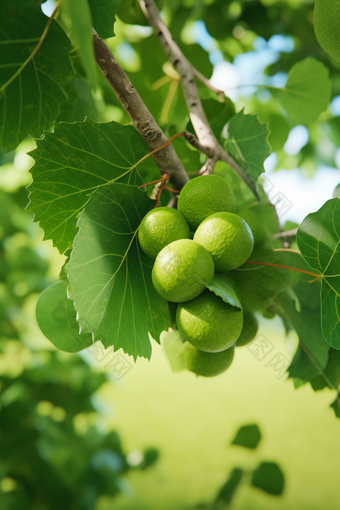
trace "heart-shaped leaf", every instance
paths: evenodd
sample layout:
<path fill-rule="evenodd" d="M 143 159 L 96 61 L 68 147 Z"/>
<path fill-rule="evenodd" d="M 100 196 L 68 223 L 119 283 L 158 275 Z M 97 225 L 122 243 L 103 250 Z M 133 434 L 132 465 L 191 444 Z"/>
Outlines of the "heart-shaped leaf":
<path fill-rule="evenodd" d="M 75 239 L 70 261 L 66 267 L 67 274 L 71 287 L 71 298 L 75 303 L 82 332 L 93 332 L 95 342 L 98 335 L 106 348 L 114 344 L 115 351 L 121 348 L 129 355 L 151 358 L 151 346 L 148 333 L 157 339 L 162 331 L 168 329 L 170 322 L 168 303 L 157 294 L 151 279 L 151 273 L 153 261 L 142 252 L 137 241 L 137 233 L 141 220 L 154 205 L 154 201 L 148 198 L 146 192 L 140 191 L 138 187 L 117 183 L 98 189 L 93 195 L 81 214 L 77 225 L 80 230 Z"/>
<path fill-rule="evenodd" d="M 340 349 L 340 201 L 337 197 L 326 202 L 317 212 L 309 214 L 304 220 L 300 226 L 297 235 L 297 242 L 302 255 L 310 267 L 321 273 L 322 277 L 321 300 L 321 321 L 323 334 L 327 342 L 335 349 Z"/>

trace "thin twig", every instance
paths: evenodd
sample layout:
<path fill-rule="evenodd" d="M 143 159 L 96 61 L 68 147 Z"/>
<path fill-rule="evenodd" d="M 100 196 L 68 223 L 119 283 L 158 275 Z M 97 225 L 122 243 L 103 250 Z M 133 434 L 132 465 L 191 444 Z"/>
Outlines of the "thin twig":
<path fill-rule="evenodd" d="M 296 229 L 293 229 L 286 231 L 279 232 L 273 235 L 274 240 L 275 239 L 278 238 L 282 238 L 295 237 L 297 233 L 298 229 L 299 228 L 294 228 Z"/>
<path fill-rule="evenodd" d="M 103 74 L 132 120 L 134 126 L 146 142 L 151 152 L 166 144 L 168 140 L 141 98 L 128 77 L 118 63 L 105 43 L 98 35 L 96 31 L 92 29 L 95 59 Z M 176 189 L 180 190 L 189 180 L 184 168 L 175 151 L 174 147 L 170 144 L 158 152 L 154 153 L 153 157 L 159 167 L 161 174 L 166 173 L 171 176 L 171 181 L 174 185 Z"/>
<path fill-rule="evenodd" d="M 192 124 L 195 130 L 200 146 L 200 150 L 206 154 L 211 160 L 208 165 L 210 174 L 213 170 L 213 166 L 219 160 L 226 162 L 230 167 L 234 169 L 247 184 L 260 201 L 260 197 L 255 186 L 251 180 L 238 165 L 224 150 L 219 143 L 211 129 L 203 108 L 202 104 L 195 81 L 195 77 L 208 84 L 208 80 L 196 70 L 186 58 L 172 37 L 170 32 L 162 20 L 156 4 L 154 0 L 139 0 L 141 8 L 154 31 L 159 41 L 175 70 L 179 73 L 184 96 L 187 106 Z M 222 91 L 215 90 L 221 98 Z M 210 83 L 208 88 L 212 88 Z"/>

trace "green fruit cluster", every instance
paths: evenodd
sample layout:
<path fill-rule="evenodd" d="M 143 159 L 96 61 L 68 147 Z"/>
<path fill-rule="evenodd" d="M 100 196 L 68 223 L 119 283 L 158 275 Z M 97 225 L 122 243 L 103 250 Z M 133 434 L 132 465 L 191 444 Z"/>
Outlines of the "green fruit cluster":
<path fill-rule="evenodd" d="M 149 212 L 142 220 L 138 234 L 139 243 L 144 252 L 154 260 L 152 279 L 155 288 L 160 295 L 171 303 L 177 303 L 176 324 L 184 343 L 181 355 L 185 368 L 195 373 L 206 377 L 221 374 L 230 366 L 234 356 L 234 346 L 244 346 L 256 336 L 257 327 L 256 318 L 232 306 L 207 288 L 213 277 L 215 272 L 226 272 L 238 268 L 247 261 L 253 250 L 255 240 L 260 241 L 261 229 L 250 211 L 242 211 L 239 215 L 233 213 L 233 195 L 226 181 L 221 176 L 209 175 L 193 179 L 186 184 L 179 195 L 178 210 L 165 207 L 160 207 Z"/>

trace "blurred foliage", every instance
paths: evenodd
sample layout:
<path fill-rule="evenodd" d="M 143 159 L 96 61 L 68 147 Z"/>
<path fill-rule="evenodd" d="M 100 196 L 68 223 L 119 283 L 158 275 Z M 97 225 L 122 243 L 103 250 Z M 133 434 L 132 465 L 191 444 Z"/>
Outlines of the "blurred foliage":
<path fill-rule="evenodd" d="M 138 457 L 137 462 L 131 462 L 122 446 L 117 431 L 106 431 L 105 424 L 96 411 L 95 393 L 108 379 L 107 374 L 94 372 L 79 356 L 54 351 L 45 339 L 45 349 L 38 348 L 44 342 L 33 335 L 39 335 L 30 304 L 51 281 L 50 268 L 51 250 L 41 243 L 39 229 L 25 209 L 27 202 L 27 190 L 21 185 L 30 181 L 27 173 L 28 157 L 22 163 L 23 147 L 3 157 L 4 166 L 0 167 L 0 506 L 1 510 L 16 510 L 93 509 L 100 496 L 114 497 L 118 493 L 131 490 L 124 476 L 131 468 L 146 469 L 158 459 L 158 450 L 151 447 Z M 1 178 L 10 166 L 12 180 L 5 182 Z"/>

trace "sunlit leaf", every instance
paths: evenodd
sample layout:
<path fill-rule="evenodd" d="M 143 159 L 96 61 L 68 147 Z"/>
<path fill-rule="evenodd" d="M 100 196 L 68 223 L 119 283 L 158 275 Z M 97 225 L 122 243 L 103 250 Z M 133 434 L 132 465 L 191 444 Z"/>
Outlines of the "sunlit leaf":
<path fill-rule="evenodd" d="M 326 202 L 317 212 L 309 214 L 304 220 L 300 226 L 297 235 L 297 242 L 302 255 L 310 267 L 314 269 L 322 274 L 321 307 L 321 317 L 322 331 L 326 340 L 333 348 L 340 349 L 340 201 L 337 197 Z"/>
<path fill-rule="evenodd" d="M 305 124 L 307 125 L 316 120 L 323 111 L 327 110 L 330 101 L 331 89 L 331 83 L 329 79 L 329 72 L 326 66 L 317 60 L 311 58 L 307 58 L 295 64 L 290 70 L 287 82 L 284 88 L 279 90 L 278 94 L 283 106 L 289 115 L 296 124 Z"/>
<path fill-rule="evenodd" d="M 35 159 L 35 164 L 31 170 L 33 181 L 29 188 L 30 192 L 30 203 L 28 207 L 35 215 L 35 219 L 44 230 L 45 239 L 52 239 L 54 244 L 62 253 L 72 246 L 73 240 L 77 232 L 76 223 L 78 215 L 95 189 L 99 186 L 105 186 L 107 183 L 117 181 L 131 184 L 142 183 L 136 170 L 129 171 L 148 151 L 147 146 L 141 137 L 132 126 L 123 126 L 114 122 L 98 124 L 88 118 L 86 121 L 72 124 L 62 123 L 56 124 L 53 133 L 46 133 L 43 139 L 37 141 L 37 148 L 29 154 Z"/>

